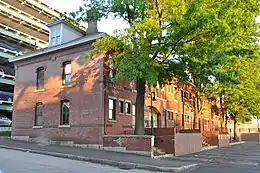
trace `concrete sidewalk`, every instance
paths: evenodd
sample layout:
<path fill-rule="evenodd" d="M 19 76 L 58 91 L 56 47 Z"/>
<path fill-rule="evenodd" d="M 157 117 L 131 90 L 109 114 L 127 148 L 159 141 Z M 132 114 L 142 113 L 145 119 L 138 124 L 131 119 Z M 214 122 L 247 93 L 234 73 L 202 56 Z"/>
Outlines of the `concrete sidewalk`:
<path fill-rule="evenodd" d="M 90 162 L 95 163 L 103 164 L 117 167 L 125 169 L 141 169 L 153 171 L 170 172 L 178 172 L 197 167 L 198 165 L 196 161 L 184 160 L 180 159 L 170 160 L 165 159 L 163 160 L 157 159 L 153 159 L 149 157 L 142 156 L 130 154 L 120 153 L 108 151 L 81 148 L 69 147 L 62 146 L 48 145 L 44 146 L 36 143 L 17 141 L 2 138 L 0 141 L 0 148 L 10 149 L 22 151 L 47 155 L 58 157 Z"/>

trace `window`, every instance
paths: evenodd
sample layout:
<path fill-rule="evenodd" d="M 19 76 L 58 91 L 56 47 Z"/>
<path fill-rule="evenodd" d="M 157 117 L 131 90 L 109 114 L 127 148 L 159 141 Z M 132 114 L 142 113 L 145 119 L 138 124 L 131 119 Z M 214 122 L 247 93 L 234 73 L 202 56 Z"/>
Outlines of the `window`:
<path fill-rule="evenodd" d="M 41 103 L 37 103 L 35 109 L 35 124 L 33 125 L 38 126 L 42 126 L 42 110 L 43 104 Z"/>
<path fill-rule="evenodd" d="M 179 99 L 177 98 L 178 94 L 178 92 L 177 87 L 174 87 L 174 100 L 175 100 Z"/>
<path fill-rule="evenodd" d="M 135 127 L 135 105 L 132 105 L 132 115 L 133 115 L 132 117 L 132 121 L 133 125 L 132 123 L 134 129 Z"/>
<path fill-rule="evenodd" d="M 190 117 L 186 115 L 185 116 L 185 122 L 190 122 Z"/>
<path fill-rule="evenodd" d="M 174 120 L 174 114 L 175 113 L 171 112 L 171 120 Z"/>
<path fill-rule="evenodd" d="M 124 101 L 121 101 L 120 99 L 119 104 L 119 113 L 124 113 Z"/>
<path fill-rule="evenodd" d="M 109 99 L 109 120 L 116 120 L 116 111 L 115 113 L 116 105 L 116 101 L 113 99 Z"/>
<path fill-rule="evenodd" d="M 110 78 L 114 78 L 116 75 L 115 63 L 115 59 L 114 61 L 110 56 L 109 61 L 109 76 Z"/>
<path fill-rule="evenodd" d="M 168 119 L 170 120 L 174 120 L 174 113 L 172 111 L 168 111 Z"/>
<path fill-rule="evenodd" d="M 168 111 L 168 118 L 170 121 L 171 117 L 171 113 L 172 112 Z"/>
<path fill-rule="evenodd" d="M 173 93 L 173 87 L 174 86 L 170 85 L 168 87 L 168 93 L 174 94 Z"/>
<path fill-rule="evenodd" d="M 137 81 L 138 80 L 134 79 L 132 81 L 132 88 L 133 90 L 137 90 Z"/>
<path fill-rule="evenodd" d="M 51 31 L 51 41 L 50 45 L 53 46 L 60 44 L 61 44 L 61 39 L 60 30 L 59 29 L 55 29 Z"/>
<path fill-rule="evenodd" d="M 45 72 L 44 67 L 40 67 L 38 68 L 37 69 L 36 74 L 37 72 L 36 76 L 37 74 L 36 81 L 36 90 L 40 90 L 44 89 L 44 70 Z"/>
<path fill-rule="evenodd" d="M 69 61 L 65 62 L 63 64 L 62 81 L 62 84 L 65 85 L 70 85 L 71 83 L 71 72 L 72 74 L 71 70 L 72 72 L 71 66 L 71 62 Z"/>
<path fill-rule="evenodd" d="M 70 102 L 68 100 L 65 100 L 61 101 L 61 108 L 60 123 L 62 125 L 69 125 L 69 121 L 70 109 Z"/>
<path fill-rule="evenodd" d="M 131 104 L 128 102 L 126 102 L 126 114 L 131 114 L 131 106 L 130 108 Z"/>
<path fill-rule="evenodd" d="M 157 87 L 155 90 L 155 96 L 158 97 L 159 97 L 159 89 Z"/>
<path fill-rule="evenodd" d="M 166 95 L 164 90 L 162 90 L 162 99 L 166 99 Z"/>

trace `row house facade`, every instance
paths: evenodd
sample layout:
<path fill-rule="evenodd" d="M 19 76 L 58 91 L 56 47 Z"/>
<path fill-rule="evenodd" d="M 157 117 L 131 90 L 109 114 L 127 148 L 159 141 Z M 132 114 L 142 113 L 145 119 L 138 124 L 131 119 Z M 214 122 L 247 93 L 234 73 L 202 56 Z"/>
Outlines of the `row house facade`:
<path fill-rule="evenodd" d="M 135 104 L 136 92 L 133 81 L 125 80 L 118 82 L 112 82 L 113 70 L 110 69 L 109 58 L 107 55 L 97 55 L 93 57 L 88 57 L 86 53 L 93 48 L 92 43 L 96 40 L 107 35 L 96 30 L 96 24 L 92 23 L 87 31 L 77 28 L 64 20 L 60 20 L 49 25 L 50 29 L 50 36 L 49 43 L 50 47 L 26 54 L 10 59 L 15 65 L 15 73 L 16 77 L 15 84 L 12 136 L 19 138 L 33 138 L 41 136 L 49 138 L 53 140 L 61 140 L 74 141 L 75 143 L 102 144 L 102 137 L 106 134 L 132 134 L 134 130 L 135 120 Z M 163 87 L 147 88 L 145 98 L 145 117 L 144 124 L 146 128 L 150 128 L 153 124 L 153 128 L 162 128 L 173 127 L 190 129 L 193 127 L 194 109 L 193 105 L 194 97 L 194 92 L 192 87 L 183 87 L 174 80 L 173 84 L 166 85 Z M 150 99 L 153 92 L 155 99 Z M 153 121 L 151 117 L 153 114 Z"/>

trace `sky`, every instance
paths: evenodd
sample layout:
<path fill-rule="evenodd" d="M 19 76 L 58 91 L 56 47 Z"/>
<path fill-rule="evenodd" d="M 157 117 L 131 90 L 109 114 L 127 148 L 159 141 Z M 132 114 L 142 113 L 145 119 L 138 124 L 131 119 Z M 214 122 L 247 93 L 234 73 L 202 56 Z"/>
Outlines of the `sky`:
<path fill-rule="evenodd" d="M 42 0 L 40 1 L 55 9 L 61 12 L 72 12 L 77 10 L 82 3 L 83 5 L 83 0 Z M 116 19 L 118 20 L 116 20 L 112 18 L 108 18 L 110 19 L 102 20 L 102 21 L 98 23 L 98 30 L 101 32 L 105 32 L 109 34 L 113 34 L 113 31 L 117 29 L 122 29 L 127 27 L 126 23 L 123 22 L 123 21 Z"/>

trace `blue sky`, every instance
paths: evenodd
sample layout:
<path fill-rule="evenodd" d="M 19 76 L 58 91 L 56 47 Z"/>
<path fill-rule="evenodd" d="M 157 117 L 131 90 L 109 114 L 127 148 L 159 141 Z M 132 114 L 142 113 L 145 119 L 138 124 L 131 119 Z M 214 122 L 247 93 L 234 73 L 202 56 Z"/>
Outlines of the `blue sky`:
<path fill-rule="evenodd" d="M 83 0 L 42 0 L 40 1 L 55 9 L 61 12 L 69 12 L 76 11 L 78 8 L 83 2 Z M 98 27 L 99 31 L 109 33 L 107 34 L 112 34 L 115 29 L 122 29 L 128 26 L 123 22 L 119 20 L 115 20 L 110 18 L 111 19 L 101 20 L 103 21 L 99 22 Z"/>

